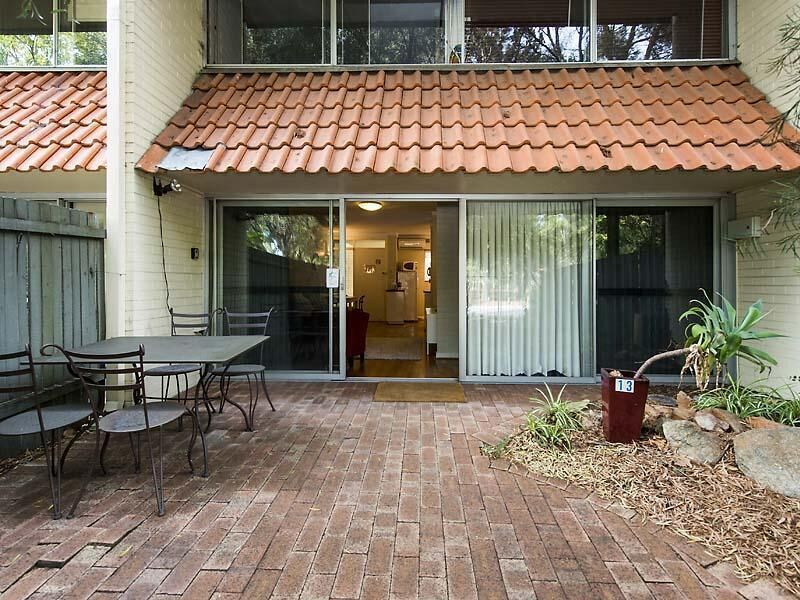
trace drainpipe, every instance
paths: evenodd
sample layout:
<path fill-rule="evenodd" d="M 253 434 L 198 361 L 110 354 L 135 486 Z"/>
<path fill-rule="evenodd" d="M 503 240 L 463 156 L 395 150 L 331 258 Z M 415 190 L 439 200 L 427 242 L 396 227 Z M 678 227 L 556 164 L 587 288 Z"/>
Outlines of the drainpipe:
<path fill-rule="evenodd" d="M 126 256 L 125 200 L 126 196 L 125 169 L 124 91 L 123 87 L 125 63 L 124 59 L 125 35 L 123 16 L 125 0 L 107 0 L 107 118 L 106 219 L 107 237 L 105 247 L 105 261 L 106 337 L 125 336 Z"/>

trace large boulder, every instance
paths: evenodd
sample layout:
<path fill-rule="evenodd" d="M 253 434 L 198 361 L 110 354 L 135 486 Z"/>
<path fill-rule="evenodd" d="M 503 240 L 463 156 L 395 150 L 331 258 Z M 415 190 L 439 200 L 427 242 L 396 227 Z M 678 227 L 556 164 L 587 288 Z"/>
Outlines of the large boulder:
<path fill-rule="evenodd" d="M 796 498 L 800 498 L 800 429 L 791 427 L 784 427 L 777 429 L 753 429 L 734 438 L 734 448 L 737 465 L 743 473 L 765 487 L 779 493 Z"/>
<path fill-rule="evenodd" d="M 663 433 L 670 446 L 678 455 L 683 456 L 697 463 L 713 465 L 719 461 L 725 451 L 725 444 L 717 435 L 701 430 L 693 421 L 675 420 L 662 422 Z"/>

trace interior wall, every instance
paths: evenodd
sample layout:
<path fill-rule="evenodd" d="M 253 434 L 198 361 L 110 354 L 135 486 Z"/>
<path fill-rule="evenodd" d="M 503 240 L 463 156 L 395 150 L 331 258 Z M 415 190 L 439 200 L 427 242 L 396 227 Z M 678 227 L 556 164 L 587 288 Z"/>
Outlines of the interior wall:
<path fill-rule="evenodd" d="M 385 292 L 389 266 L 387 262 L 386 249 L 364 248 L 354 248 L 354 297 L 365 295 L 364 310 L 370 314 L 370 321 L 385 321 Z M 375 265 L 375 273 L 365 273 L 364 265 Z"/>
<path fill-rule="evenodd" d="M 398 262 L 401 263 L 408 261 L 413 261 L 418 263 L 417 278 L 417 304 L 416 313 L 419 319 L 424 318 L 424 249 L 412 249 L 404 248 L 398 250 Z"/>
<path fill-rule="evenodd" d="M 456 202 L 438 206 L 436 213 L 436 230 L 435 245 L 433 249 L 434 281 L 436 288 L 437 328 L 437 358 L 458 358 L 459 348 L 459 249 L 459 211 Z"/>

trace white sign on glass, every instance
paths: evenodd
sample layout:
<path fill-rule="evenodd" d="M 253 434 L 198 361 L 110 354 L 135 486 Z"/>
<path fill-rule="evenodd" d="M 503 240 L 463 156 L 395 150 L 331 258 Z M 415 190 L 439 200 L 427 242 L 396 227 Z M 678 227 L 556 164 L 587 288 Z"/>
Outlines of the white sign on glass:
<path fill-rule="evenodd" d="M 339 287 L 339 268 L 328 268 L 326 272 L 326 287 L 330 289 L 335 289 Z"/>

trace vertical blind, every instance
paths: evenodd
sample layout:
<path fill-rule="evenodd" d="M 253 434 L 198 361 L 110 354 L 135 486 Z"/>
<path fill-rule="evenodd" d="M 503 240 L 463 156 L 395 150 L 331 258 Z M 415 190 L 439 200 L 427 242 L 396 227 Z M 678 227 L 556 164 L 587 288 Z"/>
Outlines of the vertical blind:
<path fill-rule="evenodd" d="M 591 298 L 591 262 L 592 236 L 591 203 L 578 201 L 550 202 L 522 201 L 469 202 L 467 211 L 467 376 L 524 376 L 575 377 L 592 375 L 591 342 L 592 323 Z"/>

